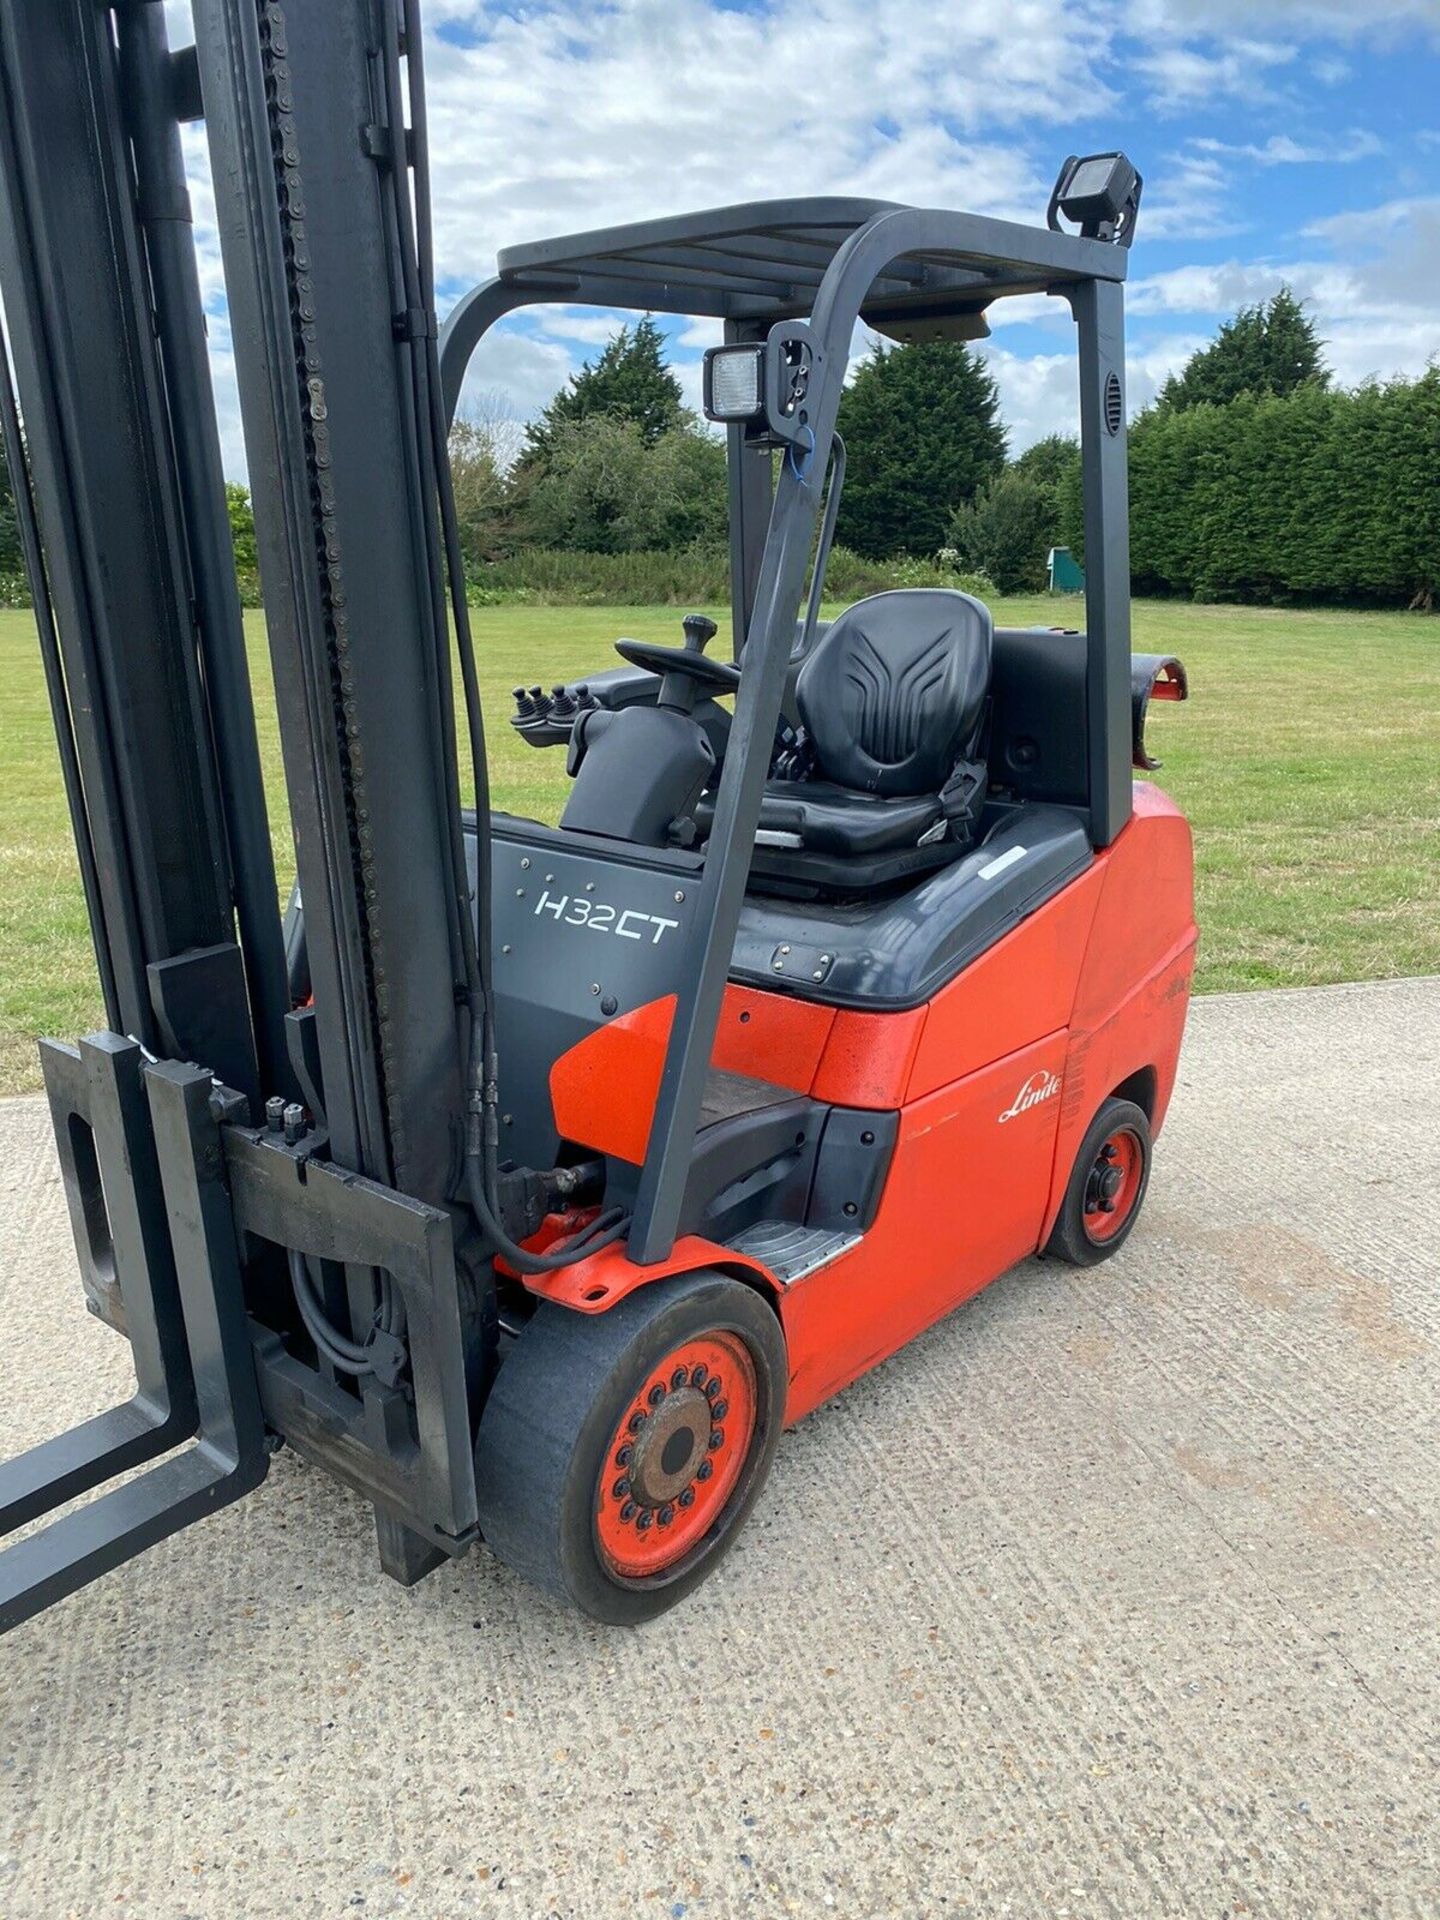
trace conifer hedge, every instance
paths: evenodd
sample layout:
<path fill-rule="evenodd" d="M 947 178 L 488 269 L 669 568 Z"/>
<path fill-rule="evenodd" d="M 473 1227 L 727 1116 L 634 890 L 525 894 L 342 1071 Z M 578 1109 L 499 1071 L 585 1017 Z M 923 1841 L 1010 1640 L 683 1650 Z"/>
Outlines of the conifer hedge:
<path fill-rule="evenodd" d="M 1435 608 L 1440 601 L 1440 366 L 1419 377 L 1341 390 L 1308 383 L 1285 396 L 1243 394 L 1225 404 L 1151 408 L 1133 424 L 1129 437 L 1132 581 L 1138 593 L 1175 593 L 1216 600 L 1271 601 L 1302 598 Z M 1065 532 L 1078 552 L 1081 547 L 1078 474 L 1064 487 Z"/>

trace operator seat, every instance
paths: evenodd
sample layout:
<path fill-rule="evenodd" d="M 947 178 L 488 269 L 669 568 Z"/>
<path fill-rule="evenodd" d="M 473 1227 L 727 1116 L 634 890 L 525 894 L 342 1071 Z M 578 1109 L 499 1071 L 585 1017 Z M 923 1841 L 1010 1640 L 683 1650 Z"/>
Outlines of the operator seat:
<path fill-rule="evenodd" d="M 826 630 L 801 666 L 794 693 L 804 737 L 793 773 L 767 781 L 751 875 L 823 888 L 865 889 L 948 863 L 970 845 L 986 794 L 985 754 L 993 635 L 993 617 L 981 601 L 955 589 L 907 589 L 883 592 L 848 607 Z"/>

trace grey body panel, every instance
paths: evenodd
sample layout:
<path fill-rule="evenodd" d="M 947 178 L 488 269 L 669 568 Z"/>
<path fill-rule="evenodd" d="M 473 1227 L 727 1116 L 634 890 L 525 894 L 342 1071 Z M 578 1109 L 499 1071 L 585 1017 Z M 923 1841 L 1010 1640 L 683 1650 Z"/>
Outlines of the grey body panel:
<path fill-rule="evenodd" d="M 1094 857 L 1081 816 L 1063 809 L 1031 805 L 997 827 L 984 844 L 900 894 L 882 901 L 814 902 L 748 897 L 742 912 L 730 970 L 732 980 L 785 990 L 827 1004 L 894 1010 L 922 1004 L 1005 933 L 1087 868 Z"/>
<path fill-rule="evenodd" d="M 549 1095 L 549 1069 L 556 1059 L 608 1020 L 676 991 L 682 970 L 683 937 L 692 916 L 698 859 L 682 852 L 665 853 L 497 815 L 493 824 L 493 915 L 503 1157 L 536 1167 L 553 1166 L 558 1148 Z M 466 829 L 468 854 L 474 860 L 473 826 Z"/>

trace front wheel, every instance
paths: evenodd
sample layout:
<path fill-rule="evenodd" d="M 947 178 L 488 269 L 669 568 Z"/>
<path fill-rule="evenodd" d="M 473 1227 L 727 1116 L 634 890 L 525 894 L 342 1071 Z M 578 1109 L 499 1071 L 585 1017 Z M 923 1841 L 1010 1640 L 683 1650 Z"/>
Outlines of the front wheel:
<path fill-rule="evenodd" d="M 722 1273 L 703 1271 L 646 1284 L 599 1316 L 541 1303 L 503 1363 L 480 1423 L 476 1459 L 481 1531 L 496 1556 L 549 1592 L 602 1622 L 631 1625 L 657 1616 L 706 1578 L 732 1542 L 766 1479 L 783 1420 L 787 1367 L 783 1336 L 772 1308 L 753 1289 Z"/>
<path fill-rule="evenodd" d="M 1062 1204 L 1044 1253 L 1077 1266 L 1093 1265 L 1115 1253 L 1132 1231 L 1147 1190 L 1152 1150 L 1151 1130 L 1145 1111 L 1132 1102 L 1111 1097 L 1104 1102 L 1081 1143 Z"/>

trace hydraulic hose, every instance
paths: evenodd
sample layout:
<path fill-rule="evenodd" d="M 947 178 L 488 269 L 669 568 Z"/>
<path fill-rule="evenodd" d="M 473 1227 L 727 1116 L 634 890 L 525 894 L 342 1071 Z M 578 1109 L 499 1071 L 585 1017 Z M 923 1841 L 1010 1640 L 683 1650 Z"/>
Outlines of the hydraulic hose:
<path fill-rule="evenodd" d="M 358 1377 L 374 1372 L 374 1360 L 368 1349 L 346 1338 L 328 1319 L 314 1290 L 304 1257 L 297 1249 L 288 1249 L 289 1270 L 296 1302 L 303 1322 L 317 1350 L 339 1371 Z"/>

